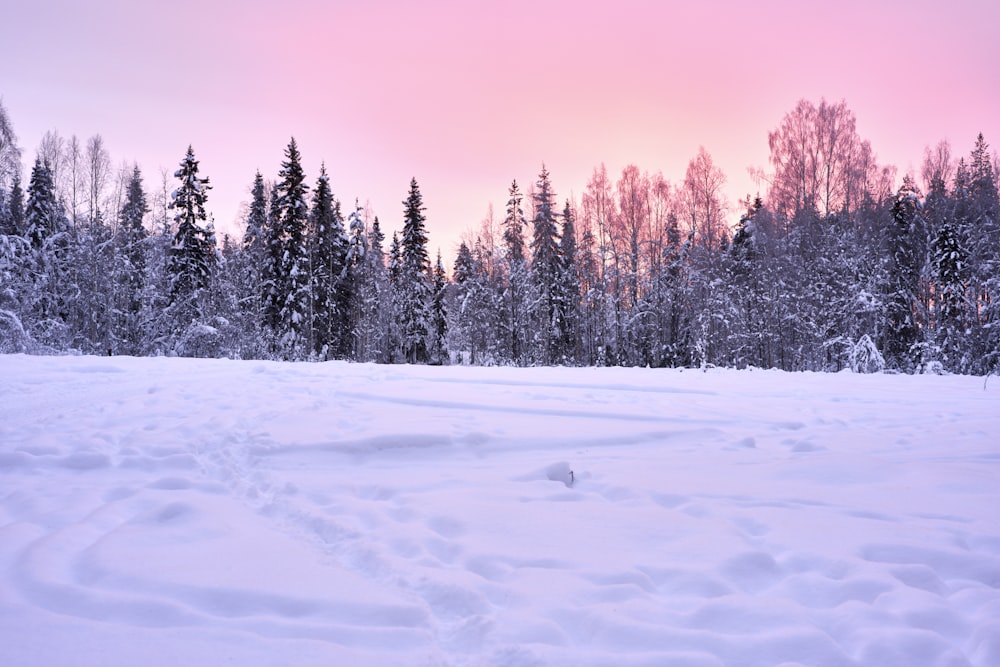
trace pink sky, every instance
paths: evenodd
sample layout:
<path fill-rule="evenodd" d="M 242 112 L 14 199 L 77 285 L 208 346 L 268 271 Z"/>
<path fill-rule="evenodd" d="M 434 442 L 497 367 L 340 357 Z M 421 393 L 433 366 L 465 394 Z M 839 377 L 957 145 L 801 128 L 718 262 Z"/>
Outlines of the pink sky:
<path fill-rule="evenodd" d="M 560 200 L 581 194 L 594 167 L 604 162 L 613 178 L 630 162 L 677 183 L 702 144 L 728 177 L 727 195 L 733 202 L 756 190 L 746 168 L 768 165 L 767 135 L 799 99 L 847 101 L 881 161 L 918 173 L 924 147 L 948 138 L 956 154 L 967 155 L 980 130 L 996 149 L 1000 140 L 1000 2 L 985 0 L 708 1 L 681 3 L 632 0 L 598 3 L 509 0 L 498 4 L 454 1 L 192 0 L 152 3 L 123 0 L 34 0 L 6 8 L 0 52 L 0 92 L 29 164 L 46 129 L 83 139 L 100 132 L 115 162 L 136 160 L 152 189 L 162 166 L 172 171 L 190 143 L 213 185 L 208 204 L 220 231 L 241 232 L 236 219 L 256 169 L 273 179 L 290 136 L 297 138 L 311 184 L 325 159 L 335 193 L 348 211 L 356 197 L 369 202 L 387 231 L 399 229 L 410 176 L 417 178 L 426 202 L 431 251 L 441 248 L 450 267 L 459 234 L 478 227 L 491 201 L 501 217 L 509 182 L 515 178 L 527 188 L 545 161 Z"/>

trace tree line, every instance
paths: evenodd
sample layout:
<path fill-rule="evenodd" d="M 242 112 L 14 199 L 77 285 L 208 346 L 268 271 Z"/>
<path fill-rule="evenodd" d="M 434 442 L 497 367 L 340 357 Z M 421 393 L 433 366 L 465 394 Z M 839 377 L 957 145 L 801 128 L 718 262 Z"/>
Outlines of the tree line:
<path fill-rule="evenodd" d="M 926 150 L 920 176 L 906 174 L 897 189 L 895 168 L 880 164 L 846 104 L 802 101 L 769 133 L 770 166 L 755 173 L 763 193 L 742 202 L 737 226 L 726 225 L 725 176 L 702 147 L 677 185 L 630 164 L 613 180 L 603 165 L 595 169 L 579 200 L 559 200 L 545 166 L 526 192 L 516 180 L 509 185 L 502 219 L 491 212 L 460 244 L 448 277 L 441 255 L 430 262 L 423 197 L 414 178 L 403 204 L 402 228 L 387 241 L 378 219 L 357 204 L 346 215 L 324 170 L 309 184 L 293 138 L 275 179 L 254 175 L 242 238 L 217 240 L 206 206 L 210 187 L 190 146 L 175 173 L 172 191 L 166 172 L 150 192 L 138 167 L 123 164 L 116 179 L 99 135 L 84 145 L 49 132 L 39 147 L 26 189 L 21 184 L 21 155 L 8 115 L 0 108 L 0 351 L 202 356 L 294 360 L 346 359 L 365 362 L 555 365 L 723 366 L 815 370 L 990 373 L 1000 368 L 1000 206 L 997 189 L 998 161 L 981 134 L 968 155 L 955 159 L 946 141 Z"/>

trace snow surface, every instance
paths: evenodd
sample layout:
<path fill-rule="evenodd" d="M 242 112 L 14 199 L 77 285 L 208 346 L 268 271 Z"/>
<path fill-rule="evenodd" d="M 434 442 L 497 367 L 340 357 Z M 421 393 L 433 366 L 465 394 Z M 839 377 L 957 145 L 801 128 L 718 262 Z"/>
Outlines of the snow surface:
<path fill-rule="evenodd" d="M 302 364 L 156 358 L 28 357 L 0 356 L 0 665 L 27 665 L 659 665 L 952 667 L 1000 665 L 1000 380 L 964 377 L 629 369 L 535 369 Z"/>

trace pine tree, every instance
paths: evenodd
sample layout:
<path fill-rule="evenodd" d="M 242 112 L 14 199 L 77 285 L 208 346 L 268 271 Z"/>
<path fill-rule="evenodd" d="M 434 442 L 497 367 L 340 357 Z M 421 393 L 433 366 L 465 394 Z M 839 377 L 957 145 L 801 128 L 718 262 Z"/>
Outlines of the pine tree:
<path fill-rule="evenodd" d="M 360 205 L 356 199 L 354 211 L 348 216 L 348 229 L 347 248 L 343 286 L 347 307 L 344 331 L 347 338 L 349 356 L 353 359 L 360 360 L 363 348 L 362 335 L 362 324 L 364 317 L 364 300 L 367 283 L 370 277 L 367 264 L 368 244 L 366 228 Z"/>
<path fill-rule="evenodd" d="M 314 192 L 312 209 L 310 213 L 312 272 L 311 287 L 313 327 L 314 331 L 312 352 L 320 358 L 346 358 L 351 353 L 352 339 L 349 317 L 350 304 L 352 296 L 346 273 L 347 269 L 348 240 L 345 234 L 340 204 L 333 196 L 325 166 L 323 164 Z"/>
<path fill-rule="evenodd" d="M 174 219 L 177 229 L 170 252 L 168 266 L 171 283 L 170 302 L 175 318 L 175 334 L 179 333 L 193 321 L 203 317 L 202 300 L 208 287 L 216 261 L 214 238 L 209 227 L 205 210 L 209 179 L 198 177 L 199 163 L 196 158 L 190 145 L 174 176 L 182 183 L 174 192 L 169 207 L 175 212 Z"/>
<path fill-rule="evenodd" d="M 429 350 L 428 338 L 432 331 L 431 314 L 431 300 L 432 294 L 430 264 L 426 246 L 427 242 L 423 201 L 416 179 L 412 178 L 409 194 L 404 203 L 404 224 L 400 243 L 400 260 L 398 286 L 400 300 L 398 313 L 400 338 L 403 356 L 408 363 L 427 363 Z"/>
<path fill-rule="evenodd" d="M 556 341 L 563 326 L 556 288 L 560 270 L 559 241 L 553 192 L 548 171 L 543 165 L 533 198 L 534 206 L 533 232 L 531 246 L 532 256 L 530 272 L 533 290 L 532 309 L 532 323 L 535 330 L 533 343 L 535 360 L 545 366 L 555 362 Z"/>

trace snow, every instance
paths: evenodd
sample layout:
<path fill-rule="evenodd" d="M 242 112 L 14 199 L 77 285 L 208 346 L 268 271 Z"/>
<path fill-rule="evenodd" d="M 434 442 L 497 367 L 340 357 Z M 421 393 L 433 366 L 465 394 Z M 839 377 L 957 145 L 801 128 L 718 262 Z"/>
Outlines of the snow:
<path fill-rule="evenodd" d="M 424 367 L 7 355 L 0 357 L 0 656 L 3 665 L 613 665 L 991 667 L 1000 664 L 1000 382 L 968 377 L 786 373 L 768 371 Z"/>

